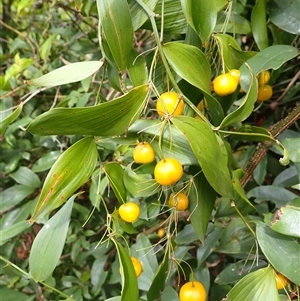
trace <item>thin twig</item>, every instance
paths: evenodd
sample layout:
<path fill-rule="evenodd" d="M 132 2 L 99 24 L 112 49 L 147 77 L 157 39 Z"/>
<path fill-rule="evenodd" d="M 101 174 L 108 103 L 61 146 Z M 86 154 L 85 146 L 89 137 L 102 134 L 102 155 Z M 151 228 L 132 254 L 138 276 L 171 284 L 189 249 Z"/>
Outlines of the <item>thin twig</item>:
<path fill-rule="evenodd" d="M 266 154 L 268 150 L 272 145 L 272 143 L 265 141 L 266 142 L 259 143 L 255 152 L 253 156 L 248 163 L 245 170 L 245 174 L 243 178 L 241 180 L 241 186 L 245 186 L 252 176 L 254 170 L 259 163 Z M 273 125 L 268 129 L 271 134 L 274 138 L 277 138 L 282 132 L 288 128 L 295 122 L 300 118 L 300 103 L 297 103 L 297 104 L 289 114 L 284 118 L 275 124 Z"/>
<path fill-rule="evenodd" d="M 272 102 L 269 106 L 272 110 L 275 110 L 278 105 L 279 102 L 284 98 L 287 93 L 297 80 L 300 75 L 300 70 L 299 70 L 292 79 L 281 95 L 276 100 Z"/>

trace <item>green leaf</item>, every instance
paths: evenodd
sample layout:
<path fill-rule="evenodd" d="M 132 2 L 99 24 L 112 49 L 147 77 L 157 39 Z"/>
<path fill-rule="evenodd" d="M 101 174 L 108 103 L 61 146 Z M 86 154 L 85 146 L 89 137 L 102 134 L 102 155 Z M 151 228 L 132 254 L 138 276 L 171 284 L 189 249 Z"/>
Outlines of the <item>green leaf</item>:
<path fill-rule="evenodd" d="M 44 60 L 44 61 L 48 59 L 49 55 L 51 52 L 52 41 L 54 38 L 53 36 L 49 36 L 51 37 L 47 38 L 41 46 L 39 50 L 40 57 Z"/>
<path fill-rule="evenodd" d="M 70 218 L 74 201 L 77 195 L 73 195 L 68 201 L 53 217 L 51 217 L 39 232 L 35 238 L 31 250 L 29 260 L 29 267 L 30 273 L 35 280 L 36 281 L 43 281 L 51 276 L 59 261 L 62 253 L 66 238 L 69 226 Z"/>
<path fill-rule="evenodd" d="M 0 201 L 1 199 L 0 213 L 2 213 L 18 204 L 28 196 L 32 193 L 33 193 L 35 189 L 36 188 L 27 186 L 21 185 L 14 185 L 2 191 L 0 191 Z"/>
<path fill-rule="evenodd" d="M 290 60 L 298 55 L 298 51 L 297 48 L 287 45 L 274 45 L 264 49 L 245 62 L 250 66 L 248 67 L 244 64 L 241 66 L 240 71 L 241 72 L 240 81 L 241 86 L 244 91 L 248 91 L 249 86 L 251 81 L 251 75 L 249 69 L 250 68 L 255 75 L 258 75 L 261 71 L 271 69 L 277 69 L 281 67 L 284 63 Z"/>
<path fill-rule="evenodd" d="M 173 34 L 184 33 L 186 32 L 187 24 L 186 20 L 183 13 L 180 1 L 168 0 L 161 1 L 160 0 L 155 7 L 154 11 L 153 11 L 155 15 L 161 15 L 162 9 L 164 9 L 164 17 L 155 19 L 158 28 L 162 28 L 162 22 L 163 26 L 164 34 L 168 34 L 173 33 Z M 143 26 L 143 28 L 148 29 L 152 31 L 153 29 L 150 21 L 148 20 Z"/>
<path fill-rule="evenodd" d="M 55 108 L 45 113 L 40 115 L 29 124 L 27 130 L 38 135 L 76 135 L 80 134 L 84 135 L 103 136 L 112 136 L 124 133 L 127 129 L 138 117 L 143 108 L 148 96 L 148 85 L 144 85 L 132 89 L 131 91 L 124 95 L 111 101 L 91 107 L 81 108 Z"/>
<path fill-rule="evenodd" d="M 197 250 L 197 254 L 198 266 L 199 266 L 205 262 L 208 257 L 215 249 L 215 247 L 218 242 L 224 231 L 225 230 L 219 227 L 214 227 L 214 225 L 213 224 L 209 224 L 208 233 L 202 245 L 199 246 Z"/>
<path fill-rule="evenodd" d="M 232 139 L 234 139 L 244 141 L 269 141 L 274 142 L 274 138 L 275 139 L 267 129 L 246 124 L 234 131 L 228 132 L 228 134 L 230 134 Z"/>
<path fill-rule="evenodd" d="M 252 33 L 255 41 L 257 45 L 260 50 L 267 48 L 269 46 L 268 39 L 267 27 L 266 12 L 266 4 L 265 0 L 260 0 L 255 3 L 255 4 L 252 10 L 251 17 L 251 21 Z"/>
<path fill-rule="evenodd" d="M 126 189 L 123 183 L 123 180 L 124 170 L 120 164 L 115 162 L 111 162 L 105 165 L 104 166 L 104 171 L 115 194 L 120 204 L 122 204 L 126 202 Z"/>
<path fill-rule="evenodd" d="M 31 224 L 27 221 L 20 221 L 2 230 L 0 230 L 0 246 L 1 246 L 7 242 L 10 239 L 16 236 L 24 231 L 30 227 L 31 227 Z"/>
<path fill-rule="evenodd" d="M 190 217 L 191 223 L 199 239 L 199 240 L 203 242 L 205 237 L 209 221 L 211 217 L 212 211 L 213 210 L 217 194 L 207 181 L 203 173 L 202 173 L 197 176 L 193 178 L 193 184 L 189 193 L 189 207 Z"/>
<path fill-rule="evenodd" d="M 216 278 L 214 282 L 217 283 L 221 285 L 228 284 L 236 282 L 240 280 L 244 277 L 250 272 L 252 272 L 267 266 L 267 262 L 260 260 L 256 261 L 250 260 L 251 261 L 242 260 L 235 263 L 230 264 L 219 273 Z"/>
<path fill-rule="evenodd" d="M 165 287 L 165 283 L 169 266 L 169 260 L 168 256 L 165 256 L 162 263 L 159 267 L 156 273 L 152 283 L 147 293 L 147 300 L 149 301 L 153 301 L 157 300 L 160 296 L 161 292 Z"/>
<path fill-rule="evenodd" d="M 300 204 L 297 204 L 296 203 L 294 199 L 294 201 L 295 205 L 289 205 L 289 204 L 279 209 L 274 213 L 274 217 L 271 221 L 271 229 L 279 233 L 290 236 L 298 237 L 300 238 L 299 224 L 300 218 Z M 299 203 L 300 199 L 299 197 L 298 199 L 296 199 Z"/>
<path fill-rule="evenodd" d="M 1 285 L 0 288 L 1 293 L 2 301 L 17 301 L 15 300 L 22 301 L 31 301 L 35 299 L 36 299 L 37 295 L 33 294 L 34 295 L 28 295 L 19 291 Z"/>
<path fill-rule="evenodd" d="M 90 178 L 97 162 L 98 157 L 98 153 L 94 139 L 89 136 L 78 141 L 63 153 L 50 170 L 46 178 L 40 195 L 30 221 L 35 221 L 38 216 L 45 215 L 61 205 L 80 187 Z"/>
<path fill-rule="evenodd" d="M 145 84 L 148 82 L 148 73 L 145 60 L 143 56 L 139 55 L 139 54 L 133 47 L 130 53 L 130 54 L 130 56 L 128 66 L 128 71 L 129 75 L 134 87 Z"/>
<path fill-rule="evenodd" d="M 286 149 L 288 150 L 289 154 L 290 160 L 295 163 L 300 163 L 300 147 L 299 149 L 300 142 L 300 138 L 285 138 L 287 139 L 283 139 L 281 142 Z"/>
<path fill-rule="evenodd" d="M 137 278 L 134 269 L 131 259 L 127 252 L 124 248 L 119 242 L 115 241 L 114 242 L 116 246 L 119 258 L 120 263 L 122 267 L 123 272 L 122 275 L 122 294 L 121 301 L 129 301 L 138 300 L 139 296 L 138 286 L 137 282 Z"/>
<path fill-rule="evenodd" d="M 235 210 L 235 206 L 239 211 L 241 213 L 244 215 L 255 212 L 257 210 L 255 209 L 254 209 L 252 204 L 250 205 L 241 198 L 236 199 L 234 202 L 234 206 L 232 206 L 233 204 L 231 199 L 227 198 L 221 198 L 218 203 L 217 211 L 216 212 L 215 217 L 230 217 L 237 216 L 238 214 L 236 208 Z"/>
<path fill-rule="evenodd" d="M 133 170 L 133 163 L 131 163 L 126 166 L 124 174 L 124 184 L 126 188 L 130 193 L 132 196 L 139 197 L 147 197 L 153 195 L 159 191 L 160 187 L 160 186 L 153 177 L 153 172 L 152 174 L 148 173 L 139 172 L 139 169 Z"/>
<path fill-rule="evenodd" d="M 130 10 L 130 13 L 132 17 L 133 29 L 135 31 L 137 30 L 147 21 L 148 17 L 144 11 L 135 0 L 129 0 L 128 2 Z M 143 0 L 144 4 L 152 11 L 154 10 L 158 0 Z"/>
<path fill-rule="evenodd" d="M 267 268 L 260 269 L 247 275 L 236 284 L 230 291 L 227 296 L 226 301 L 234 301 L 238 300 L 249 301 L 267 301 L 265 300 L 279 301 L 279 297 L 278 292 L 276 287 L 276 283 L 273 269 L 270 267 L 265 267 Z"/>
<path fill-rule="evenodd" d="M 267 7 L 270 11 L 269 16 L 271 21 L 277 26 L 285 31 L 296 35 L 300 34 L 300 16 L 299 12 L 300 2 L 299 0 L 294 0 L 289 2 L 288 5 L 280 0 L 270 0 Z"/>
<path fill-rule="evenodd" d="M 262 251 L 270 263 L 275 269 L 286 277 L 294 283 L 299 286 L 300 284 L 300 269 L 295 266 L 295 263 L 300 263 L 300 245 L 296 240 L 291 237 L 273 231 L 270 227 L 260 222 L 257 224 L 256 231 L 257 239 Z M 264 299 L 267 300 L 274 300 L 272 299 Z"/>
<path fill-rule="evenodd" d="M 212 130 L 209 125 L 204 122 L 191 117 L 181 116 L 172 117 L 173 124 L 186 136 L 195 155 L 202 169 L 205 176 L 209 183 L 219 194 L 234 199 L 234 192 L 228 167 L 228 156 L 220 149 L 220 145 L 215 134 Z"/>
<path fill-rule="evenodd" d="M 6 229 L 7 228 L 19 222 L 26 220 L 30 214 L 32 209 L 33 201 L 28 201 L 23 205 L 13 209 L 8 212 L 7 211 L 0 220 L 0 230 Z"/>
<path fill-rule="evenodd" d="M 128 4 L 126 0 L 97 0 L 97 5 L 99 17 L 99 21 L 104 35 L 107 41 L 109 48 L 114 60 L 120 71 L 123 71 L 127 68 L 130 54 L 133 42 L 133 27 L 130 13 Z"/>
<path fill-rule="evenodd" d="M 96 72 L 103 65 L 103 61 L 86 61 L 84 62 L 71 63 L 67 65 L 54 70 L 38 78 L 29 80 L 28 79 L 27 84 L 35 86 L 41 86 L 50 87 L 57 86 L 80 81 L 90 76 Z"/>
<path fill-rule="evenodd" d="M 214 34 L 213 37 L 216 41 L 218 43 L 220 54 L 224 63 L 225 71 L 227 72 L 232 69 L 236 69 L 240 65 L 237 65 L 232 56 L 231 49 L 232 46 L 234 49 L 241 50 L 240 46 L 236 40 L 231 36 L 227 34 Z"/>
<path fill-rule="evenodd" d="M 162 124 L 161 120 L 153 119 L 139 119 L 129 128 L 129 132 L 149 134 L 152 138 L 152 145 L 158 157 L 162 159 L 162 153 L 164 157 L 170 157 L 175 158 L 180 161 L 182 165 L 198 165 L 198 162 L 185 136 L 174 126 L 169 124 L 162 128 Z"/>
<path fill-rule="evenodd" d="M 10 177 L 16 181 L 18 183 L 25 186 L 36 188 L 40 187 L 41 183 L 41 182 L 38 176 L 30 169 L 28 167 L 20 166 L 18 170 L 15 172 L 10 174 Z"/>
<path fill-rule="evenodd" d="M 278 208 L 287 204 L 286 203 L 292 200 L 298 196 L 285 188 L 277 187 L 270 185 L 264 185 L 266 186 L 262 186 L 256 187 L 252 189 L 247 193 L 247 197 L 249 198 L 254 197 L 256 202 L 260 203 L 259 202 L 268 200 L 273 201 L 276 205 L 277 209 Z"/>
<path fill-rule="evenodd" d="M 217 9 L 215 1 L 198 0 L 181 0 L 181 5 L 186 18 L 188 23 L 199 35 L 202 42 L 205 42 L 210 36 L 215 26 L 217 19 Z"/>
<path fill-rule="evenodd" d="M 22 111 L 23 105 L 22 101 L 15 110 L 9 115 L 5 118 L 0 120 L 0 137 L 1 135 L 2 137 L 5 132 L 10 123 L 17 119 Z"/>
<path fill-rule="evenodd" d="M 244 51 L 240 50 L 240 47 L 235 47 L 231 45 L 229 45 L 229 49 L 231 53 L 232 57 L 234 63 L 238 68 L 248 60 L 257 54 L 257 52 L 253 51 Z"/>
<path fill-rule="evenodd" d="M 202 91 L 208 103 L 208 106 L 213 120 L 218 124 L 223 120 L 224 114 L 221 106 L 219 103 L 211 94 L 210 88 L 211 84 L 211 71 L 210 66 L 204 54 L 197 47 L 177 42 L 171 42 L 163 45 L 163 50 L 166 57 L 171 66 L 176 73 L 178 75 L 185 80 Z"/>
<path fill-rule="evenodd" d="M 256 208 L 252 205 L 252 204 L 248 199 L 242 186 L 240 182 L 240 180 L 243 176 L 244 174 L 243 170 L 239 169 L 232 171 L 233 185 L 233 186 L 239 197 L 244 201 L 250 206 L 254 209 Z M 234 198 L 237 199 L 239 198 Z"/>
<path fill-rule="evenodd" d="M 137 258 L 141 262 L 143 267 L 143 271 L 141 275 L 140 275 L 138 279 L 139 289 L 144 291 L 148 291 L 158 267 L 157 259 L 154 248 L 149 239 L 145 234 L 141 233 L 137 237 L 136 243 L 131 246 L 131 255 Z"/>
<path fill-rule="evenodd" d="M 53 150 L 55 151 L 50 151 L 46 153 L 40 158 L 36 161 L 34 163 L 31 169 L 32 171 L 36 173 L 38 172 L 42 172 L 50 169 L 62 153 L 62 152 L 58 150 Z"/>
<path fill-rule="evenodd" d="M 245 18 L 239 14 L 233 11 L 230 12 L 222 11 L 218 14 L 217 19 L 217 23 L 214 29 L 214 32 L 224 32 L 236 34 L 247 34 L 251 33 L 251 26 L 249 21 Z"/>
<path fill-rule="evenodd" d="M 251 78 L 250 87 L 250 88 L 247 93 L 242 99 L 242 101 L 239 107 L 234 111 L 230 113 L 224 118 L 219 127 L 219 128 L 223 128 L 233 124 L 238 123 L 243 121 L 249 117 L 253 111 L 254 107 L 254 105 L 257 99 L 258 87 L 257 81 L 250 69 Z"/>
<path fill-rule="evenodd" d="M 250 249 L 252 248 L 255 243 L 255 239 L 254 236 L 245 224 L 241 218 L 236 218 L 232 220 L 226 227 L 221 237 L 219 246 L 216 249 L 217 252 L 228 254 L 238 254 L 243 253 L 248 254 Z M 245 220 L 249 223 L 249 219 Z"/>

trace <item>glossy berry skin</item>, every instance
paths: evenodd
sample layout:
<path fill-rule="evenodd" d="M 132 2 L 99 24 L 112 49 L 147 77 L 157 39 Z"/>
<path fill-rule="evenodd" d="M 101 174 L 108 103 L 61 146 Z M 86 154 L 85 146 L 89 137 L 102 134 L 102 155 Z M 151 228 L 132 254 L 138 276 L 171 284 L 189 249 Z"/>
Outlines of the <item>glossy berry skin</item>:
<path fill-rule="evenodd" d="M 131 223 L 135 221 L 139 218 L 140 214 L 140 208 L 136 203 L 132 202 L 128 202 L 123 204 L 119 207 L 119 214 L 122 220 L 123 220 L 126 222 Z"/>
<path fill-rule="evenodd" d="M 234 93 L 237 88 L 238 84 L 236 78 L 230 74 L 229 73 L 225 73 L 218 76 L 214 79 L 213 84 L 214 91 L 217 95 L 222 96 L 226 96 L 231 94 Z"/>
<path fill-rule="evenodd" d="M 183 170 L 182 166 L 178 160 L 174 158 L 165 158 L 158 162 L 154 170 L 154 177 L 157 182 L 161 185 L 165 186 L 173 184 L 177 182 L 181 178 L 183 174 Z"/>
<path fill-rule="evenodd" d="M 159 230 L 158 228 L 157 234 L 159 238 L 162 238 L 165 234 L 165 229 L 164 228 L 160 228 Z"/>
<path fill-rule="evenodd" d="M 283 275 L 279 273 L 275 273 L 276 286 L 278 290 L 280 290 L 286 287 L 288 283 L 288 282 L 287 278 L 283 276 Z"/>
<path fill-rule="evenodd" d="M 143 164 L 148 164 L 154 161 L 155 159 L 155 152 L 152 146 L 147 142 L 139 142 L 141 143 L 137 144 L 133 151 L 133 158 L 136 163 Z"/>
<path fill-rule="evenodd" d="M 179 297 L 180 301 L 206 301 L 206 292 L 204 287 L 201 282 L 195 281 L 191 281 L 186 283 L 181 287 L 181 288 L 179 292 Z"/>
<path fill-rule="evenodd" d="M 186 194 L 185 194 L 181 192 L 175 194 L 173 193 L 171 194 L 169 200 L 169 205 L 172 207 L 176 207 L 176 210 L 181 211 L 183 211 L 187 209 L 189 204 L 189 200 Z"/>
<path fill-rule="evenodd" d="M 269 85 L 265 85 L 263 86 L 259 86 L 258 91 L 257 100 L 261 102 L 269 100 L 272 96 L 273 94 L 273 90 L 271 86 Z"/>
<path fill-rule="evenodd" d="M 142 265 L 139 260 L 135 257 L 132 256 L 131 259 L 136 275 L 136 277 L 139 277 L 141 274 L 143 270 Z"/>
<path fill-rule="evenodd" d="M 269 81 L 271 77 L 270 72 L 267 70 L 265 70 L 260 73 L 258 82 L 259 86 L 263 86 L 267 84 Z"/>
<path fill-rule="evenodd" d="M 237 69 L 232 69 L 229 71 L 229 75 L 230 74 L 236 79 L 238 86 L 240 82 L 240 71 Z"/>
<path fill-rule="evenodd" d="M 175 92 L 170 91 L 165 93 L 161 94 L 157 101 L 156 105 L 156 109 L 159 115 L 159 116 L 170 115 L 182 115 L 182 114 L 184 110 L 184 103 L 182 99 L 179 99 L 179 95 Z"/>

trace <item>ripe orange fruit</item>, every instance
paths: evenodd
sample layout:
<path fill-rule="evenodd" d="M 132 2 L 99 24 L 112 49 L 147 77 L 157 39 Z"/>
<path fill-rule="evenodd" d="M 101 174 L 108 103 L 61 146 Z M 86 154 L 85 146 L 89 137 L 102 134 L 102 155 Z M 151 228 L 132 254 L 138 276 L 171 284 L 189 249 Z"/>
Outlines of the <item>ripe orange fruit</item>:
<path fill-rule="evenodd" d="M 226 73 L 218 76 L 214 79 L 213 84 L 214 91 L 217 95 L 222 96 L 226 96 L 231 94 L 234 93 L 237 88 L 238 84 L 236 78 L 232 75 L 230 73 Z"/>
<path fill-rule="evenodd" d="M 261 102 L 263 101 L 267 101 L 268 100 L 272 97 L 273 93 L 272 87 L 269 85 L 265 85 L 263 86 L 259 86 L 258 91 L 257 100 Z"/>
<path fill-rule="evenodd" d="M 155 179 L 159 184 L 164 186 L 173 184 L 177 182 L 182 176 L 183 174 L 183 170 L 182 166 L 178 160 L 174 158 L 165 158 L 158 162 L 154 170 L 154 177 Z"/>
<path fill-rule="evenodd" d="M 181 287 L 181 288 L 179 292 L 179 297 L 180 301 L 206 301 L 206 292 L 204 287 L 201 282 L 195 281 L 191 281 L 186 283 Z"/>
<path fill-rule="evenodd" d="M 160 228 L 159 230 L 158 228 L 157 234 L 159 238 L 162 238 L 165 234 L 165 229 L 164 228 Z"/>
<path fill-rule="evenodd" d="M 236 79 L 238 86 L 240 82 L 240 71 L 237 69 L 232 69 L 229 71 L 229 75 L 230 74 Z"/>
<path fill-rule="evenodd" d="M 119 214 L 122 220 L 123 220 L 126 222 L 131 223 L 135 221 L 139 218 L 140 214 L 140 208 L 136 203 L 132 202 L 128 202 L 123 204 L 119 207 Z"/>
<path fill-rule="evenodd" d="M 139 277 L 141 274 L 143 270 L 141 262 L 135 257 L 132 256 L 131 258 L 133 265 L 136 275 L 136 277 Z"/>
<path fill-rule="evenodd" d="M 176 207 L 176 210 L 181 211 L 183 211 L 187 209 L 189 204 L 189 200 L 186 194 L 185 194 L 181 192 L 175 194 L 173 193 L 170 195 L 169 202 L 168 202 L 171 207 Z"/>
<path fill-rule="evenodd" d="M 287 286 L 288 283 L 288 279 L 284 276 L 282 274 L 278 273 L 275 272 L 275 277 L 277 289 L 280 290 Z"/>
<path fill-rule="evenodd" d="M 152 146 L 147 142 L 141 142 L 137 144 L 133 151 L 133 158 L 136 163 L 143 164 L 148 164 L 154 161 L 155 159 L 155 152 Z"/>
<path fill-rule="evenodd" d="M 157 101 L 156 105 L 156 109 L 159 115 L 159 116 L 170 115 L 181 115 L 183 112 L 184 108 L 184 104 L 183 100 L 179 98 L 179 95 L 175 92 L 170 91 L 172 92 L 168 92 L 161 94 Z"/>
<path fill-rule="evenodd" d="M 260 73 L 258 82 L 259 86 L 263 86 L 267 84 L 269 81 L 271 77 L 270 72 L 267 70 L 265 70 Z"/>
<path fill-rule="evenodd" d="M 197 106 L 197 107 L 200 111 L 204 111 L 208 106 L 206 99 L 205 98 L 199 102 Z"/>

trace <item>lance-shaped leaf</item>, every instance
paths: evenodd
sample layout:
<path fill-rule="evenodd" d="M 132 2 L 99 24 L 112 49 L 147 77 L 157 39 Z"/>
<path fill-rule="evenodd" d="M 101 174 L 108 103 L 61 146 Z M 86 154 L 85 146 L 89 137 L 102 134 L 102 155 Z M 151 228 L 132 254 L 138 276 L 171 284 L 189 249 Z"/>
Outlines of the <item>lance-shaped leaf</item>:
<path fill-rule="evenodd" d="M 153 178 L 153 171 L 152 174 L 144 172 L 136 172 L 139 170 L 133 170 L 133 163 L 127 165 L 125 169 L 124 176 L 124 184 L 126 188 L 131 194 L 132 195 L 136 197 L 148 197 L 158 192 L 158 191 L 160 187 L 156 180 L 154 179 Z"/>
<path fill-rule="evenodd" d="M 231 53 L 231 47 L 240 51 L 241 50 L 240 46 L 236 40 L 231 36 L 227 34 L 214 34 L 213 37 L 216 41 L 218 45 L 222 56 L 222 61 L 223 59 L 225 69 L 227 72 L 231 69 L 234 69 L 240 66 L 240 65 L 237 66 Z"/>
<path fill-rule="evenodd" d="M 299 226 L 300 216 L 300 198 L 293 200 L 293 203 L 296 205 L 289 204 L 283 207 L 282 207 L 275 212 L 274 217 L 271 222 L 271 228 L 275 231 L 283 234 L 300 238 L 300 230 Z M 297 200 L 298 204 L 296 204 L 296 202 Z"/>
<path fill-rule="evenodd" d="M 76 195 L 75 195 L 69 199 L 69 200 L 54 216 L 50 218 L 37 235 L 33 243 L 30 254 L 29 261 L 29 266 L 30 272 L 33 278 L 37 281 L 43 281 L 50 277 L 58 263 L 63 250 L 68 230 L 70 218 L 74 201 Z"/>
<path fill-rule="evenodd" d="M 124 133 L 127 129 L 138 117 L 143 108 L 148 95 L 148 85 L 144 85 L 132 89 L 132 90 L 125 95 L 115 99 L 92 107 L 78 108 L 55 108 L 39 116 L 30 123 L 27 130 L 38 135 L 82 135 L 105 136 L 111 136 Z"/>
<path fill-rule="evenodd" d="M 116 246 L 120 263 L 122 267 L 122 295 L 120 300 L 123 301 L 129 301 L 138 300 L 139 295 L 137 279 L 132 262 L 130 257 L 124 248 L 119 242 L 115 241 L 114 242 Z"/>
<path fill-rule="evenodd" d="M 296 266 L 300 261 L 300 246 L 298 242 L 293 238 L 289 236 L 281 234 L 272 230 L 269 226 L 261 222 L 257 223 L 256 231 L 257 239 L 260 247 L 262 251 L 272 266 L 278 271 L 294 283 L 299 286 L 300 284 L 300 269 Z M 264 299 L 267 300 L 274 300 L 272 299 Z"/>
<path fill-rule="evenodd" d="M 223 120 L 224 114 L 221 106 L 217 100 L 211 95 L 210 87 L 211 83 L 211 71 L 210 66 L 204 54 L 197 47 L 177 42 L 172 42 L 164 44 L 163 49 L 165 55 L 168 61 L 175 72 L 182 78 L 194 86 L 200 89 L 203 93 L 207 101 L 211 116 L 215 123 L 218 124 Z"/>
<path fill-rule="evenodd" d="M 130 56 L 131 49 L 133 41 L 133 26 L 128 4 L 126 0 L 97 0 L 97 3 L 99 18 L 103 33 L 107 41 L 109 48 L 114 60 L 120 71 L 124 71 L 128 65 L 128 61 Z"/>
<path fill-rule="evenodd" d="M 248 64 L 248 67 L 244 64 L 241 66 L 240 71 L 241 72 L 240 81 L 241 86 L 244 91 L 248 91 L 251 81 L 251 75 L 249 69 L 250 68 L 255 75 L 258 75 L 262 70 L 275 69 L 275 70 L 279 68 L 286 62 L 297 56 L 298 52 L 297 48 L 287 45 L 274 45 L 264 49 L 245 62 Z"/>
<path fill-rule="evenodd" d="M 2 120 L 2 118 L 1 117 L 0 126 L 0 135 L 2 136 L 10 123 L 11 123 L 16 119 L 17 119 L 21 112 L 23 107 L 23 103 L 20 103 L 16 110 L 12 112 L 12 113 Z"/>
<path fill-rule="evenodd" d="M 260 50 L 261 50 L 268 47 L 269 46 L 268 41 L 267 23 L 266 16 L 266 1 L 264 0 L 259 0 L 261 1 L 257 1 L 252 10 L 251 17 L 251 21 L 252 33 L 255 41 Z"/>
<path fill-rule="evenodd" d="M 267 301 L 265 300 L 279 301 L 278 291 L 276 287 L 275 275 L 273 270 L 270 266 L 265 268 L 260 269 L 247 275 L 243 278 L 232 288 L 228 294 L 226 301 L 234 301 L 238 300 L 249 301 Z"/>
<path fill-rule="evenodd" d="M 223 128 L 233 124 L 238 123 L 243 121 L 248 117 L 249 117 L 252 112 L 254 108 L 254 105 L 257 99 L 258 86 L 257 81 L 254 75 L 250 69 L 250 74 L 251 78 L 250 87 L 247 93 L 243 98 L 241 105 L 237 109 L 226 116 L 223 120 L 219 128 Z"/>
<path fill-rule="evenodd" d="M 217 195 L 215 191 L 208 182 L 202 173 L 195 177 L 189 195 L 189 211 L 191 215 L 190 219 L 193 227 L 199 239 L 203 242 L 205 237 L 208 225 L 215 202 Z"/>
<path fill-rule="evenodd" d="M 221 195 L 234 199 L 234 192 L 229 170 L 228 167 L 228 158 L 221 148 L 215 134 L 212 130 L 209 125 L 204 122 L 191 117 L 183 116 L 177 116 L 172 118 L 173 124 L 186 136 L 195 155 L 202 169 L 205 176 L 212 187 Z"/>
<path fill-rule="evenodd" d="M 159 267 L 155 275 L 152 283 L 147 293 L 147 300 L 152 301 L 157 300 L 159 297 L 165 286 L 166 279 L 168 275 L 169 261 L 169 257 L 165 256 L 162 263 Z"/>
<path fill-rule="evenodd" d="M 38 78 L 27 81 L 27 84 L 35 86 L 44 86 L 49 87 L 62 85 L 66 84 L 80 81 L 90 76 L 96 72 L 103 65 L 103 61 L 87 61 L 85 62 L 80 62 L 72 63 L 54 70 Z"/>
<path fill-rule="evenodd" d="M 30 221 L 33 222 L 40 216 L 45 215 L 61 205 L 79 188 L 88 180 L 94 170 L 98 157 L 98 151 L 94 139 L 90 137 L 85 137 L 77 142 L 65 151 L 58 159 L 49 172 L 46 178 L 40 195 Z"/>
<path fill-rule="evenodd" d="M 148 17 L 146 13 L 144 11 L 135 0 L 129 0 L 128 3 L 130 8 L 130 12 L 132 17 L 133 28 L 135 32 L 137 30 L 147 21 Z M 153 11 L 158 1 L 159 0 L 143 0 L 143 1 L 148 7 L 151 11 Z"/>
<path fill-rule="evenodd" d="M 215 1 L 199 0 L 181 0 L 182 9 L 189 24 L 199 35 L 202 42 L 205 42 L 210 36 L 216 24 L 217 18 L 217 7 Z"/>
<path fill-rule="evenodd" d="M 129 132 L 149 134 L 153 138 L 151 143 L 156 153 L 159 158 L 166 157 L 170 157 L 175 158 L 180 161 L 181 165 L 198 165 L 198 162 L 194 155 L 192 150 L 186 138 L 176 127 L 172 125 L 168 125 L 163 128 L 160 120 L 139 119 L 129 128 Z"/>
<path fill-rule="evenodd" d="M 112 163 L 109 163 L 104 166 L 104 170 L 111 186 L 120 204 L 122 204 L 126 202 L 126 189 L 124 185 L 123 180 L 124 170 L 120 164 L 115 162 L 110 162 Z"/>

